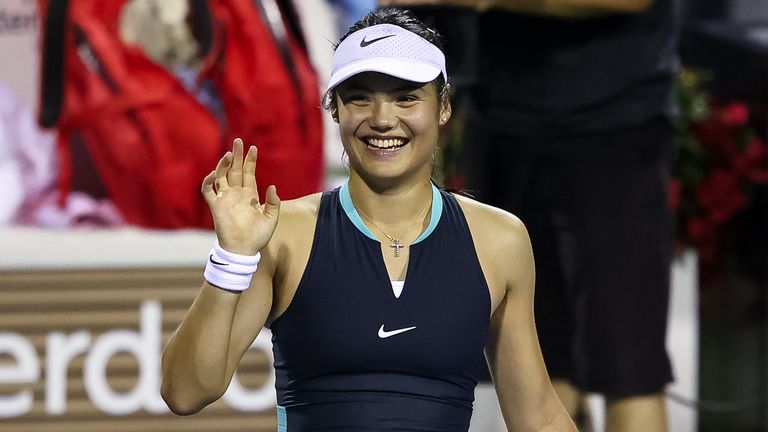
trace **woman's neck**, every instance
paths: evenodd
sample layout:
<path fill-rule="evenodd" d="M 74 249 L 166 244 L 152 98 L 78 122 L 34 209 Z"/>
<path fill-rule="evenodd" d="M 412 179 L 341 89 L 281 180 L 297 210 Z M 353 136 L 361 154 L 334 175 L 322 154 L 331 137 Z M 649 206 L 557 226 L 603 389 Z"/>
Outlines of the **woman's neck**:
<path fill-rule="evenodd" d="M 352 201 L 357 209 L 378 223 L 390 227 L 399 227 L 414 223 L 417 218 L 424 213 L 424 209 L 432 202 L 432 188 L 431 181 L 427 178 L 416 181 L 383 187 L 371 184 L 352 171 L 349 180 L 349 190 Z"/>

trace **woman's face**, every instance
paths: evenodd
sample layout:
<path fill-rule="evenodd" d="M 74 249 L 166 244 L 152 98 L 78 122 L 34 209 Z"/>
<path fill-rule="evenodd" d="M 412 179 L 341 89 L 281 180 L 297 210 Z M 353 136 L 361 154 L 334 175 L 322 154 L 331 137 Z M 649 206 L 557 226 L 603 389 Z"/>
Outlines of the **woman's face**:
<path fill-rule="evenodd" d="M 432 155 L 438 139 L 439 126 L 445 123 L 450 115 L 450 105 L 441 103 L 434 84 L 415 83 L 378 73 L 369 72 L 356 75 L 343 82 L 337 89 L 337 113 L 342 141 L 350 161 L 350 168 L 362 176 L 391 180 L 422 174 L 430 178 Z"/>

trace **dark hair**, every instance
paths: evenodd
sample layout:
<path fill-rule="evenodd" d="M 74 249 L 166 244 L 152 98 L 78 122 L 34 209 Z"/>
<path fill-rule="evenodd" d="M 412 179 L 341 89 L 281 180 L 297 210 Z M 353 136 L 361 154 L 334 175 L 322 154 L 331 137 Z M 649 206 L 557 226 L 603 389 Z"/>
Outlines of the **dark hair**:
<path fill-rule="evenodd" d="M 389 7 L 380 9 L 376 11 L 371 11 L 351 26 L 346 33 L 340 39 L 336 47 L 350 35 L 355 32 L 371 26 L 386 24 L 396 25 L 405 29 L 421 37 L 436 46 L 442 51 L 444 51 L 444 37 L 434 29 L 430 28 L 417 18 L 411 11 L 404 9 Z"/>
<path fill-rule="evenodd" d="M 334 50 L 350 35 L 362 29 L 381 24 L 389 24 L 401 27 L 421 37 L 434 45 L 439 49 L 444 52 L 444 48 L 445 38 L 435 29 L 431 28 L 418 19 L 412 12 L 406 9 L 391 7 L 387 7 L 378 10 L 369 12 L 350 27 L 347 31 L 334 46 Z M 431 82 L 435 85 L 440 100 L 447 98 L 450 90 L 450 84 L 446 82 L 442 74 L 441 74 Z M 335 110 L 335 100 L 332 92 L 327 92 L 323 97 L 323 107 L 331 111 Z"/>

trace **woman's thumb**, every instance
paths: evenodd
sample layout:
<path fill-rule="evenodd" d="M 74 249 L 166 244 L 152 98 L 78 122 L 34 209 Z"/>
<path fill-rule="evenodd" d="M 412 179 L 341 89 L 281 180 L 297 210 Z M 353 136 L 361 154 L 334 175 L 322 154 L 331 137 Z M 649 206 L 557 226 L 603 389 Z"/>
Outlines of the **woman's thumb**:
<path fill-rule="evenodd" d="M 277 194 L 275 185 L 271 185 L 266 189 L 265 200 L 265 206 L 264 211 L 268 216 L 273 217 L 277 217 L 279 213 L 280 205 L 281 201 Z"/>

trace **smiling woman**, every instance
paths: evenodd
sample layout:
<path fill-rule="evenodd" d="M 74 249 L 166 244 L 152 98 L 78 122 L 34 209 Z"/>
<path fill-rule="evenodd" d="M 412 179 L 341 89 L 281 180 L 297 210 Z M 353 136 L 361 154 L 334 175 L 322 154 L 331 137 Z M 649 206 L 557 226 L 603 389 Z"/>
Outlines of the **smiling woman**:
<path fill-rule="evenodd" d="M 369 14 L 351 28 L 336 48 L 326 104 L 340 128 L 343 145 L 350 158 L 350 180 L 336 190 L 281 203 L 272 185 L 261 205 L 255 183 L 257 149 L 252 145 L 245 155 L 239 138 L 203 182 L 202 190 L 215 221 L 217 238 L 198 298 L 164 351 L 162 395 L 174 413 L 193 414 L 223 394 L 242 355 L 265 324 L 272 329 L 278 409 L 278 431 L 351 430 L 381 431 L 428 430 L 467 432 L 472 412 L 473 392 L 486 355 L 509 430 L 576 430 L 551 387 L 539 348 L 532 313 L 534 273 L 531 247 L 524 225 L 511 214 L 440 190 L 429 180 L 439 129 L 452 114 L 447 94 L 447 73 L 438 35 L 403 10 L 385 9 Z"/>
<path fill-rule="evenodd" d="M 441 103 L 434 85 L 417 83 L 374 72 L 364 72 L 348 79 L 336 89 L 337 113 L 342 141 L 350 160 L 351 176 L 361 173 L 377 174 L 369 181 L 383 181 L 412 176 L 429 179 L 432 169 L 432 161 L 438 136 L 438 119 L 450 116 L 450 106 L 446 98 Z"/>
<path fill-rule="evenodd" d="M 414 149 L 417 153 L 410 169 L 432 169 L 431 163 L 426 165 L 417 156 L 427 156 L 430 162 L 434 160 L 434 151 L 439 126 L 444 125 L 451 116 L 448 80 L 441 38 L 438 33 L 424 26 L 411 16 L 401 12 L 386 14 L 380 12 L 364 18 L 350 29 L 337 46 L 328 91 L 324 99 L 326 108 L 331 111 L 334 120 L 340 124 L 342 140 L 354 172 L 368 171 L 354 164 L 364 162 L 355 156 L 363 152 L 355 142 L 361 143 L 368 147 L 367 154 L 375 160 L 390 161 L 407 150 Z M 419 136 L 422 143 L 410 143 L 413 136 Z M 396 176 L 396 168 L 390 168 L 390 177 Z"/>

